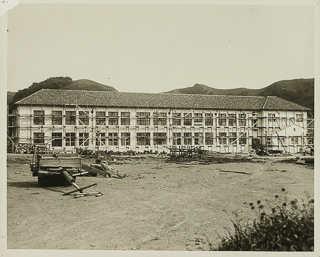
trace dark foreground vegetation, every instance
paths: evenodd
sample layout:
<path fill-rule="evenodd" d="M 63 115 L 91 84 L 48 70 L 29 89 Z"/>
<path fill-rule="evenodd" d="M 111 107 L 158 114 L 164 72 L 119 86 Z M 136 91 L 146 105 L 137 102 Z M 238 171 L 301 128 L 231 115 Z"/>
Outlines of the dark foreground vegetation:
<path fill-rule="evenodd" d="M 286 191 L 283 187 L 281 196 L 275 194 L 275 207 L 271 207 L 268 203 L 266 207 L 259 199 L 255 205 L 252 201 L 249 205 L 251 209 L 257 213 L 257 219 L 251 224 L 242 225 L 240 222 L 233 222 L 234 230 L 232 235 L 229 231 L 229 236 L 221 238 L 220 244 L 211 250 L 224 251 L 314 251 L 314 200 L 310 199 L 306 203 L 303 199 L 300 203 L 297 199 L 288 202 L 285 195 Z M 270 210 L 267 214 L 266 209 Z"/>

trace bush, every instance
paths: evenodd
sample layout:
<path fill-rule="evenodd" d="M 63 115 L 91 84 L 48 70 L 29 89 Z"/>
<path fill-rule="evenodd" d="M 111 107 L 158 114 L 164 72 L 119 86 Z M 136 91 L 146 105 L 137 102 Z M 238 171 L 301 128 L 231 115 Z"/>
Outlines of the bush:
<path fill-rule="evenodd" d="M 234 227 L 234 235 L 229 232 L 229 236 L 221 238 L 221 241 L 217 248 L 213 248 L 212 250 L 223 251 L 313 251 L 314 247 L 314 200 L 312 199 L 306 203 L 302 200 L 301 204 L 296 200 L 288 202 L 287 200 L 283 201 L 283 197 L 276 195 L 275 200 L 277 204 L 276 207 L 270 208 L 270 213 L 265 213 L 265 207 L 259 199 L 256 204 L 250 202 L 250 208 L 254 211 L 256 211 L 258 216 L 251 225 L 247 224 L 243 226 L 238 222 L 232 222 Z M 282 191 L 284 194 L 285 190 L 283 187 Z"/>

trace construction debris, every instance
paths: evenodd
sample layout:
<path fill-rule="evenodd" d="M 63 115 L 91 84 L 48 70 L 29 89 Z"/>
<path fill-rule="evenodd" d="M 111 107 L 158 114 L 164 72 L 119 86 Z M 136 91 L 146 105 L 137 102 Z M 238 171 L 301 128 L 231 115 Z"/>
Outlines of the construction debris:
<path fill-rule="evenodd" d="M 96 184 L 98 183 L 94 183 L 94 184 L 83 187 L 79 187 L 77 184 L 73 183 L 73 184 L 76 188 L 77 189 L 63 194 L 64 195 L 69 195 L 71 194 L 80 191 L 78 192 L 83 193 L 83 190 L 88 188 L 91 187 L 98 185 Z"/>
<path fill-rule="evenodd" d="M 76 198 L 84 197 L 85 196 L 94 196 L 99 197 L 103 195 L 103 193 L 99 192 L 91 192 L 89 193 L 75 193 L 74 196 Z"/>
<path fill-rule="evenodd" d="M 101 165 L 95 164 L 82 164 L 82 169 L 88 172 L 91 176 L 95 176 L 100 175 L 104 177 L 108 176 L 106 171 L 102 169 Z"/>
<path fill-rule="evenodd" d="M 82 168 L 91 174 L 100 175 L 105 177 L 109 177 L 121 179 L 126 177 L 127 174 L 126 173 L 122 174 L 117 170 L 116 171 L 113 167 L 109 166 L 107 162 L 104 162 L 98 161 L 99 164 L 92 164 L 88 165 L 86 164 L 82 164 Z"/>
<path fill-rule="evenodd" d="M 234 171 L 220 170 L 220 172 L 224 172 L 235 173 L 243 174 L 250 175 L 251 173 L 239 171 Z"/>
<path fill-rule="evenodd" d="M 296 162 L 296 164 L 314 164 L 314 158 L 306 158 L 302 157 L 301 159 L 301 157 L 297 157 Z"/>

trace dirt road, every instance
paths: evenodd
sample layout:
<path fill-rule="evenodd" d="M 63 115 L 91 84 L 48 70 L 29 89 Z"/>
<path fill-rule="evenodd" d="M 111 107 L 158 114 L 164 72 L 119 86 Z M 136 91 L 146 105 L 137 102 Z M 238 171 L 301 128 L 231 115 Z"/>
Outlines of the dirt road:
<path fill-rule="evenodd" d="M 98 183 L 96 187 L 85 191 L 101 191 L 104 195 L 100 197 L 90 196 L 79 198 L 61 195 L 65 192 L 71 191 L 73 187 L 56 187 L 42 188 L 38 186 L 37 179 L 32 177 L 29 166 L 30 158 L 9 156 L 7 164 L 8 178 L 7 182 L 8 232 L 8 249 L 64 249 L 141 250 L 209 250 L 209 244 L 217 245 L 221 236 L 227 235 L 226 228 L 232 228 L 230 220 L 242 219 L 247 222 L 256 217 L 256 210 L 252 211 L 248 203 L 260 200 L 267 205 L 274 205 L 274 196 L 281 193 L 281 187 L 286 189 L 288 200 L 313 197 L 314 170 L 310 166 L 277 162 L 271 158 L 262 162 L 224 163 L 202 165 L 196 162 L 186 163 L 167 163 L 165 158 L 130 158 L 120 165 L 113 166 L 121 172 L 127 172 L 127 177 L 123 179 L 96 177 L 77 177 L 77 184 L 81 186 Z"/>

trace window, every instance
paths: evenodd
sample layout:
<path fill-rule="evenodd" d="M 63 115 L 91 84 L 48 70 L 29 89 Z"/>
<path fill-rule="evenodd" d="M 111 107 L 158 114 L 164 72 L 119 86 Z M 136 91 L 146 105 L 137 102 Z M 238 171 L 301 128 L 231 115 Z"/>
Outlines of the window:
<path fill-rule="evenodd" d="M 52 111 L 52 125 L 62 125 L 62 111 Z"/>
<path fill-rule="evenodd" d="M 192 145 L 192 133 L 184 133 L 184 145 Z"/>
<path fill-rule="evenodd" d="M 283 126 L 287 126 L 288 125 L 287 122 L 287 118 L 285 117 L 284 116 L 281 120 L 281 125 Z"/>
<path fill-rule="evenodd" d="M 108 125 L 117 125 L 119 124 L 118 122 L 119 118 L 118 114 L 119 116 L 118 112 L 110 112 L 108 113 L 109 117 L 109 121 Z"/>
<path fill-rule="evenodd" d="M 272 137 L 267 137 L 266 141 L 267 145 L 268 146 L 272 146 L 273 145 L 272 141 Z"/>
<path fill-rule="evenodd" d="M 271 113 L 268 113 L 268 121 L 270 122 L 275 121 L 275 114 Z"/>
<path fill-rule="evenodd" d="M 229 132 L 229 144 L 236 145 L 237 143 L 237 133 L 235 132 Z"/>
<path fill-rule="evenodd" d="M 96 133 L 96 147 L 103 146 L 107 145 L 106 144 L 106 134 L 104 133 Z"/>
<path fill-rule="evenodd" d="M 206 113 L 205 116 L 205 125 L 208 126 L 213 126 L 213 114 L 211 113 Z"/>
<path fill-rule="evenodd" d="M 40 110 L 34 110 L 34 125 L 44 125 L 45 122 L 44 111 Z"/>
<path fill-rule="evenodd" d="M 181 126 L 181 113 L 173 113 L 172 116 L 173 117 L 172 120 L 173 125 L 177 126 Z"/>
<path fill-rule="evenodd" d="M 279 123 L 275 115 L 276 114 L 271 113 L 268 113 L 268 126 L 271 127 L 275 127 L 279 126 Z"/>
<path fill-rule="evenodd" d="M 182 123 L 186 126 L 191 126 L 192 124 L 192 113 L 184 113 L 184 123 Z"/>
<path fill-rule="evenodd" d="M 301 114 L 296 114 L 296 121 L 299 122 L 303 122 L 303 115 Z"/>
<path fill-rule="evenodd" d="M 126 126 L 130 125 L 130 112 L 121 112 L 121 125 L 128 125 Z"/>
<path fill-rule="evenodd" d="M 237 126 L 236 114 L 229 114 L 228 116 L 229 126 L 233 126 L 233 127 Z"/>
<path fill-rule="evenodd" d="M 76 125 L 76 112 L 74 111 L 66 111 L 66 125 Z"/>
<path fill-rule="evenodd" d="M 290 124 L 294 124 L 295 122 L 295 118 L 291 118 L 293 117 L 289 118 Z"/>
<path fill-rule="evenodd" d="M 254 119 L 253 118 L 252 123 L 253 128 L 258 128 L 258 119 Z"/>
<path fill-rule="evenodd" d="M 246 133 L 242 133 L 239 138 L 239 144 L 241 145 L 245 145 L 247 142 L 247 137 L 246 139 L 247 134 Z"/>
<path fill-rule="evenodd" d="M 44 144 L 44 133 L 33 133 L 33 143 L 36 144 Z"/>
<path fill-rule="evenodd" d="M 109 133 L 108 136 L 108 142 L 110 146 L 117 146 L 118 144 L 118 133 Z"/>
<path fill-rule="evenodd" d="M 279 136 L 278 139 L 278 146 L 282 146 L 285 145 L 285 138 L 286 140 L 285 136 Z"/>
<path fill-rule="evenodd" d="M 239 114 L 239 126 L 246 126 L 246 114 Z"/>
<path fill-rule="evenodd" d="M 62 133 L 52 133 L 52 147 L 62 147 Z"/>
<path fill-rule="evenodd" d="M 121 145 L 129 146 L 130 144 L 130 133 L 126 132 L 122 132 L 124 133 L 121 133 Z"/>
<path fill-rule="evenodd" d="M 173 133 L 173 145 L 181 145 L 181 133 Z"/>
<path fill-rule="evenodd" d="M 137 133 L 137 145 L 150 145 L 150 133 Z"/>
<path fill-rule="evenodd" d="M 227 125 L 226 120 L 226 114 L 220 114 L 219 117 L 219 126 L 226 126 Z"/>
<path fill-rule="evenodd" d="M 75 146 L 75 133 L 66 133 L 66 146 Z"/>
<path fill-rule="evenodd" d="M 88 146 L 89 144 L 89 133 L 79 133 L 79 145 L 80 147 L 84 146 Z"/>
<path fill-rule="evenodd" d="M 105 125 L 106 117 L 106 113 L 102 111 L 97 111 L 96 114 L 96 125 Z"/>
<path fill-rule="evenodd" d="M 223 132 L 220 132 L 219 135 L 219 143 L 220 145 L 224 145 L 227 144 L 227 133 Z"/>
<path fill-rule="evenodd" d="M 198 132 L 200 133 L 195 133 L 195 145 L 203 145 L 203 133 L 202 133 Z"/>
<path fill-rule="evenodd" d="M 203 117 L 202 113 L 194 113 L 194 125 L 197 126 L 201 126 L 203 122 Z"/>
<path fill-rule="evenodd" d="M 150 113 L 148 112 L 137 112 L 137 125 L 150 125 Z"/>
<path fill-rule="evenodd" d="M 291 144 L 297 145 L 298 143 L 298 137 L 297 136 L 293 136 L 292 138 L 291 136 Z"/>
<path fill-rule="evenodd" d="M 89 112 L 87 111 L 79 111 L 79 125 L 89 125 Z"/>
<path fill-rule="evenodd" d="M 205 144 L 208 145 L 213 145 L 213 133 L 211 132 L 206 132 L 205 135 Z"/>
<path fill-rule="evenodd" d="M 167 136 L 166 133 L 153 133 L 153 144 L 156 145 L 166 145 L 167 140 Z"/>
<path fill-rule="evenodd" d="M 166 119 L 167 114 L 164 112 L 157 113 L 159 112 L 154 112 L 153 115 L 153 125 L 166 125 L 167 123 L 167 117 Z"/>

